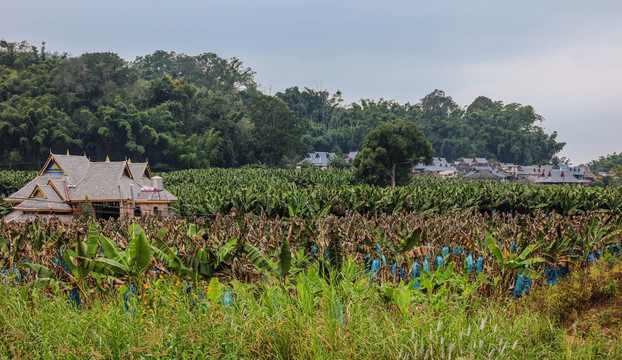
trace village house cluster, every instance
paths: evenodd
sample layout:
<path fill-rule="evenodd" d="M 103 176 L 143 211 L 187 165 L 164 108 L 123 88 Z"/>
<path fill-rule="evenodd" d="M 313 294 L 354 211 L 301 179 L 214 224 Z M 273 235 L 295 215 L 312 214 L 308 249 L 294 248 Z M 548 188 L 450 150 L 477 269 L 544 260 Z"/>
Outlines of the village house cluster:
<path fill-rule="evenodd" d="M 412 169 L 415 175 L 429 175 L 447 178 L 453 178 L 461 176 L 467 179 L 479 179 L 542 184 L 566 184 L 581 185 L 606 176 L 615 176 L 614 171 L 594 175 L 586 165 L 575 167 L 564 164 L 556 165 L 544 165 L 524 166 L 508 163 L 490 162 L 485 158 L 478 157 L 468 158 L 463 158 L 451 163 L 444 158 L 435 157 L 430 165 L 420 163 Z M 322 152 L 313 152 L 307 154 L 305 158 L 296 165 L 300 167 L 306 162 L 313 166 L 320 168 L 328 168 L 331 161 L 337 157 L 336 153 Z M 350 152 L 343 157 L 346 162 L 351 163 L 359 152 Z"/>
<path fill-rule="evenodd" d="M 421 163 L 416 166 L 413 171 L 416 174 L 428 174 L 445 178 L 458 177 L 462 172 L 464 179 L 483 179 L 526 183 L 547 184 L 567 184 L 578 185 L 587 184 L 598 178 L 591 172 L 587 166 L 583 165 L 576 167 L 564 164 L 554 165 L 544 165 L 522 166 L 509 163 L 491 162 L 484 158 L 462 158 L 452 163 L 448 163 L 445 158 L 438 157 L 433 159 L 433 163 L 429 166 Z"/>

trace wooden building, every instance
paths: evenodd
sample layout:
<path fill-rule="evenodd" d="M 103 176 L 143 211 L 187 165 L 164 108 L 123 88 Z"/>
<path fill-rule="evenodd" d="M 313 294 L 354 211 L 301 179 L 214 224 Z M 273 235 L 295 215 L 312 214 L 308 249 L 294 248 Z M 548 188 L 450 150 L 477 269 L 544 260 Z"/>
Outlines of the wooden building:
<path fill-rule="evenodd" d="M 152 215 L 168 216 L 172 214 L 169 209 L 170 204 L 179 200 L 164 188 L 162 178 L 152 175 L 148 163 L 133 163 L 129 160 L 121 161 L 92 162 L 85 156 L 51 154 L 36 178 L 6 199 L 5 201 L 12 204 L 14 211 L 5 217 L 5 221 L 25 221 L 36 217 L 45 218 L 55 216 L 64 221 L 71 221 L 83 202 L 88 201 L 92 204 L 95 214 L 99 218 Z"/>

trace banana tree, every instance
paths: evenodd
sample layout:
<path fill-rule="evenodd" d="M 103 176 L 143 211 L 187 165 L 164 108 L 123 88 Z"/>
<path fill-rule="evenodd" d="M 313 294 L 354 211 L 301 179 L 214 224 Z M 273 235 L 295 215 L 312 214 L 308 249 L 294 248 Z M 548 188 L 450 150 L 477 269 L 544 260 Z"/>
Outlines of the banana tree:
<path fill-rule="evenodd" d="M 29 263 L 24 263 L 23 266 L 32 270 L 37 274 L 37 278 L 29 283 L 27 287 L 34 288 L 47 288 L 51 286 L 56 289 L 60 287 L 77 287 L 83 295 L 87 294 L 85 282 L 89 274 L 105 272 L 105 268 L 93 261 L 97 254 L 98 244 L 99 232 L 95 223 L 90 223 L 88 232 L 84 241 L 80 240 L 80 234 L 76 234 L 76 239 L 71 245 L 62 252 L 62 260 L 69 271 L 56 274 L 47 267 L 41 264 Z M 37 233 L 35 228 L 31 233 Z"/>
<path fill-rule="evenodd" d="M 534 279 L 538 277 L 538 272 L 526 267 L 529 266 L 544 262 L 547 260 L 540 257 L 527 258 L 541 243 L 532 244 L 528 246 L 518 255 L 508 252 L 504 247 L 503 251 L 496 241 L 490 233 L 486 233 L 486 244 L 492 257 L 501 273 L 501 283 L 502 287 L 497 287 L 497 289 L 502 288 L 512 280 L 511 274 L 517 273 L 515 274 L 526 276 Z"/>
<path fill-rule="evenodd" d="M 572 255 L 573 238 L 563 234 L 561 226 L 558 226 L 556 230 L 553 234 L 553 238 L 542 250 L 542 255 L 546 260 L 549 266 L 555 267 L 561 264 L 568 266 L 574 266 L 577 260 L 581 258 L 579 255 Z M 545 243 L 544 239 L 546 234 L 541 231 L 538 235 L 537 239 L 538 242 Z"/>
<path fill-rule="evenodd" d="M 408 267 L 406 260 L 406 254 L 413 250 L 414 254 L 419 256 L 426 255 L 432 252 L 433 247 L 429 246 L 423 246 L 423 231 L 420 226 L 403 235 L 404 234 L 398 234 L 398 244 L 396 247 L 384 231 L 378 228 L 376 237 L 378 246 L 389 253 L 394 259 L 394 267 L 393 282 L 395 286 L 401 279 L 401 271 L 399 276 L 397 276 L 397 267 Z"/>
<path fill-rule="evenodd" d="M 589 266 L 589 261 L 588 260 L 590 253 L 598 249 L 615 241 L 615 237 L 622 232 L 619 226 L 615 226 L 609 223 L 612 218 L 602 221 L 597 217 L 593 217 L 588 224 L 584 226 L 581 232 L 571 232 L 575 245 L 576 249 L 582 253 L 583 260 L 582 262 L 584 266 Z"/>
<path fill-rule="evenodd" d="M 125 251 L 121 251 L 116 243 L 109 238 L 104 236 L 98 236 L 106 257 L 97 257 L 92 260 L 96 263 L 103 264 L 107 271 L 117 276 L 125 278 L 132 283 L 141 283 L 146 272 L 151 264 L 153 252 L 141 227 L 136 223 L 132 223 L 129 229 L 129 242 Z"/>
<path fill-rule="evenodd" d="M 238 238 L 233 238 L 227 242 L 215 253 L 210 248 L 198 248 L 193 255 L 189 254 L 183 255 L 180 257 L 183 261 L 183 265 L 188 271 L 193 273 L 196 280 L 200 276 L 208 279 L 214 276 L 215 273 L 231 267 L 229 262 L 233 259 L 238 242 Z M 183 269 L 181 266 L 178 271 Z"/>
<path fill-rule="evenodd" d="M 244 248 L 245 254 L 248 259 L 260 273 L 272 275 L 282 280 L 283 280 L 288 273 L 291 266 L 292 257 L 289 243 L 286 239 L 281 243 L 280 252 L 277 257 L 276 265 L 269 259 L 258 249 L 252 245 L 246 244 Z"/>
<path fill-rule="evenodd" d="M 3 268 L 14 269 L 19 257 L 20 252 L 24 249 L 26 242 L 26 236 L 23 234 L 19 234 L 13 238 L 0 236 L 0 264 Z"/>

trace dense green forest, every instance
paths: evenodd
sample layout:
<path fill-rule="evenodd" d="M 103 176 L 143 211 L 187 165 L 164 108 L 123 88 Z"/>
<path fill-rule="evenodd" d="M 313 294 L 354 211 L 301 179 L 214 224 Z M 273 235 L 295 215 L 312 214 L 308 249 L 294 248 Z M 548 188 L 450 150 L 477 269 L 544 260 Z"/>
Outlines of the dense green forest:
<path fill-rule="evenodd" d="M 86 53 L 78 57 L 50 53 L 42 46 L 0 41 L 0 162 L 2 168 L 27 169 L 38 168 L 50 151 L 77 154 L 85 153 L 94 160 L 131 158 L 136 161 L 150 160 L 156 170 L 213 167 L 232 167 L 261 163 L 276 166 L 298 161 L 306 151 L 332 151 L 340 153 L 359 150 L 367 134 L 381 122 L 398 118 L 415 122 L 432 144 L 436 155 L 452 160 L 461 157 L 481 156 L 500 161 L 521 164 L 548 163 L 565 145 L 556 140 L 557 133 L 547 134 L 540 125 L 543 119 L 531 106 L 497 101 L 481 96 L 465 107 L 459 105 L 441 90 L 435 90 L 415 104 L 400 104 L 394 101 L 362 99 L 355 103 L 345 104 L 340 91 L 331 94 L 325 90 L 291 87 L 273 96 L 261 94 L 254 79 L 255 73 L 238 59 L 224 59 L 211 52 L 194 56 L 161 51 L 128 62 L 111 52 Z"/>

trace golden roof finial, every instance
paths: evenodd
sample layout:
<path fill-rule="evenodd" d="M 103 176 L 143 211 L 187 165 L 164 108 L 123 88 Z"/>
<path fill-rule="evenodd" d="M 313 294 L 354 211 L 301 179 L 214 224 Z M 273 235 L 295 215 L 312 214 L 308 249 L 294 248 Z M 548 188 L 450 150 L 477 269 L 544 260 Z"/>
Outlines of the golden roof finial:
<path fill-rule="evenodd" d="M 110 162 L 109 156 L 107 155 L 105 162 L 106 160 L 106 162 Z"/>
<path fill-rule="evenodd" d="M 131 158 L 128 158 L 127 161 L 129 163 L 131 163 Z"/>
<path fill-rule="evenodd" d="M 66 155 L 70 155 L 68 148 L 66 151 Z"/>

